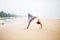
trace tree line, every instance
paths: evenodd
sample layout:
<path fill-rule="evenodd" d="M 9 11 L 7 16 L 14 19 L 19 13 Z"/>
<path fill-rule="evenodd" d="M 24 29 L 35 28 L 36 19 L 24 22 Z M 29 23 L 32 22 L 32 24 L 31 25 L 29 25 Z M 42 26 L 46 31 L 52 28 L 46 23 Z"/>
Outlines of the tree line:
<path fill-rule="evenodd" d="M 3 11 L 0 12 L 0 17 L 16 17 L 16 15 L 14 14 L 6 13 Z"/>

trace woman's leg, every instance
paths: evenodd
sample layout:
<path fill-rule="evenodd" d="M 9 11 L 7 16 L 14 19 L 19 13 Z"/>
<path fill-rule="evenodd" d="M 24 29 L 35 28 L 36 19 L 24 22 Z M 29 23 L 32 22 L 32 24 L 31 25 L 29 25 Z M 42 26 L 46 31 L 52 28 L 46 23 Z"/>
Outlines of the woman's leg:
<path fill-rule="evenodd" d="M 31 20 L 33 17 L 31 14 L 28 14 L 28 20 Z"/>
<path fill-rule="evenodd" d="M 27 28 L 28 29 L 32 21 L 33 20 L 29 20 Z"/>
<path fill-rule="evenodd" d="M 30 14 L 28 14 L 28 20 L 29 20 L 28 24 L 27 29 L 29 28 L 30 24 L 32 21 L 33 20 L 38 17 L 34 17 Z"/>
<path fill-rule="evenodd" d="M 29 20 L 28 24 L 27 29 L 29 28 L 31 21 L 32 23 L 33 18 L 31 17 L 34 17 L 30 14 L 28 14 L 28 22 Z"/>

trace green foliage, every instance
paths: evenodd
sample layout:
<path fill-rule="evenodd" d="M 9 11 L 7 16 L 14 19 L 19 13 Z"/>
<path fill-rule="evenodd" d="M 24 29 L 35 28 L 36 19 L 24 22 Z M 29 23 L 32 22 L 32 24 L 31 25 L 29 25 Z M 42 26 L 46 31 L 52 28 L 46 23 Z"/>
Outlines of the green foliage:
<path fill-rule="evenodd" d="M 16 17 L 16 15 L 8 13 L 6 13 L 2 11 L 0 13 L 0 17 Z"/>

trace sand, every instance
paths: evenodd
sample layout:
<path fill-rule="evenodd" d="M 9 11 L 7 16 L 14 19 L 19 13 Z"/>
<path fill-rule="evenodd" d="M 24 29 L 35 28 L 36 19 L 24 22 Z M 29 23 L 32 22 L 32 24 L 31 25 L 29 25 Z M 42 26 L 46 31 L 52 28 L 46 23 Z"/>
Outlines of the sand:
<path fill-rule="evenodd" d="M 28 23 L 27 20 L 28 22 L 27 18 L 15 18 L 11 19 L 8 19 L 13 22 L 13 23 L 2 25 L 0 25 L 0 40 L 60 40 L 60 19 L 41 19 L 43 27 L 42 30 L 38 24 L 36 24 L 37 20 L 35 19 L 31 24 L 28 30 L 26 28 Z"/>

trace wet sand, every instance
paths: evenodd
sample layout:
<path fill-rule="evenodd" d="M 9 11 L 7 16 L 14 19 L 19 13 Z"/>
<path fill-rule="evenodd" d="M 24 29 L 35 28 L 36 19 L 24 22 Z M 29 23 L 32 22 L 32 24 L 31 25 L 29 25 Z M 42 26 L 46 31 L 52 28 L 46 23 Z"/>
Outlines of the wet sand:
<path fill-rule="evenodd" d="M 27 18 L 14 18 L 9 20 L 13 22 L 10 24 L 0 25 L 0 40 L 60 40 L 60 19 L 41 19 L 43 27 L 41 30 L 40 27 L 37 23 L 36 25 L 37 20 L 35 19 L 31 24 L 28 30 L 26 30 L 26 28 L 28 23 L 27 20 L 28 22 Z"/>

